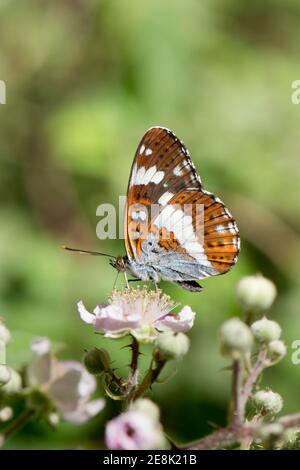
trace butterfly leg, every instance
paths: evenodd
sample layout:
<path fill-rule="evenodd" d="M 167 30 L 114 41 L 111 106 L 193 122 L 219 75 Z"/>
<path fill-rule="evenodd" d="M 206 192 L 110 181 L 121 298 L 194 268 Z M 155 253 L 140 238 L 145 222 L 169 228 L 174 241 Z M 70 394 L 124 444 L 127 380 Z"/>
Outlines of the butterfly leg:
<path fill-rule="evenodd" d="M 120 272 L 118 270 L 117 275 L 113 286 L 113 290 L 115 290 L 119 275 Z"/>
<path fill-rule="evenodd" d="M 129 290 L 129 284 L 127 274 L 124 270 L 124 276 L 127 290 L 128 288 Z"/>

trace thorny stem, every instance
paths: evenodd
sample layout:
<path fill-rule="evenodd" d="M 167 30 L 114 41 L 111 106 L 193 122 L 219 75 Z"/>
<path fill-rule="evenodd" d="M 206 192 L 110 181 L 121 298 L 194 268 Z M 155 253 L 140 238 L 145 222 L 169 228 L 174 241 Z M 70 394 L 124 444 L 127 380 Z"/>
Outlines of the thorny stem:
<path fill-rule="evenodd" d="M 241 360 L 234 360 L 233 365 L 233 409 L 232 420 L 229 426 L 219 429 L 206 437 L 186 448 L 191 450 L 210 449 L 224 447 L 239 442 L 245 445 L 249 448 L 260 424 L 260 420 L 254 420 L 249 423 L 244 423 L 246 405 L 249 398 L 255 385 L 266 364 L 267 352 L 267 345 L 262 345 L 255 363 L 247 378 L 243 386 L 241 383 L 243 369 Z M 277 421 L 285 428 L 291 427 L 291 422 L 295 426 L 300 425 L 300 413 L 298 414 L 281 418 Z"/>
<path fill-rule="evenodd" d="M 165 359 L 161 359 L 157 358 L 155 361 L 156 365 L 156 367 L 152 368 L 152 361 L 149 369 L 140 385 L 138 387 L 134 395 L 133 399 L 136 399 L 142 396 L 150 389 L 153 384 L 158 378 L 163 368 L 167 361 Z"/>
<path fill-rule="evenodd" d="M 253 436 L 246 436 L 245 438 L 241 440 L 240 446 L 240 450 L 249 450 L 253 441 Z M 258 413 L 251 419 L 250 424 L 258 424 L 262 421 L 263 417 L 261 413 Z"/>
<path fill-rule="evenodd" d="M 189 446 L 185 447 L 185 449 L 192 450 L 205 450 L 223 448 L 234 444 L 246 438 L 250 438 L 253 440 L 261 424 L 260 421 L 258 424 L 252 423 L 244 424 L 241 426 L 230 426 L 217 430 L 210 435 Z M 300 427 L 300 413 L 292 415 L 288 415 L 280 418 L 273 422 L 280 424 L 285 429 Z"/>
<path fill-rule="evenodd" d="M 236 442 L 236 434 L 234 429 L 230 426 L 223 428 L 217 430 L 211 434 L 203 438 L 197 442 L 185 448 L 185 449 L 190 450 L 204 450 L 217 449 L 221 447 L 225 447 Z"/>
<path fill-rule="evenodd" d="M 24 427 L 31 419 L 34 415 L 35 415 L 36 411 L 32 409 L 26 409 L 15 420 L 9 425 L 1 436 L 1 444 L 4 445 L 7 441 L 9 439 Z"/>
<path fill-rule="evenodd" d="M 130 346 L 132 354 L 131 356 L 130 369 L 130 373 L 128 378 L 127 387 L 127 392 L 126 407 L 133 400 L 135 392 L 137 388 L 138 384 L 138 361 L 140 353 L 139 350 L 139 344 L 135 337 L 133 335 L 132 338 L 132 342 Z"/>
<path fill-rule="evenodd" d="M 243 417 L 243 410 L 241 404 L 241 382 L 242 368 L 242 364 L 240 359 L 236 359 L 233 363 L 233 382 L 232 386 L 233 398 L 233 407 L 232 422 L 236 424 L 241 424 Z"/>
<path fill-rule="evenodd" d="M 244 385 L 241 390 L 240 397 L 241 406 L 243 413 L 242 420 L 244 417 L 246 404 L 252 392 L 253 388 L 264 368 L 266 364 L 267 352 L 267 347 L 264 343 L 261 348 L 258 355 L 257 360 L 248 377 Z"/>
<path fill-rule="evenodd" d="M 139 344 L 135 337 L 132 337 L 132 342 L 131 347 L 132 353 L 130 367 L 130 374 L 128 379 L 128 383 L 131 389 L 136 387 L 138 382 L 138 368 L 139 348 Z"/>
<path fill-rule="evenodd" d="M 112 383 L 114 383 L 116 387 L 120 390 L 124 390 L 124 384 L 122 379 L 115 374 L 114 370 L 110 369 L 112 370 L 106 371 L 106 372 Z"/>

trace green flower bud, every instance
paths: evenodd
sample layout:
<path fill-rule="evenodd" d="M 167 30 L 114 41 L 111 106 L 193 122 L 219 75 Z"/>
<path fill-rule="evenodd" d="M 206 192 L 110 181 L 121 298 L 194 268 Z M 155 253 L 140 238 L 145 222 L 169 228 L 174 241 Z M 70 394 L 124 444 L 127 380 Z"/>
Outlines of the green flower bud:
<path fill-rule="evenodd" d="M 250 328 L 238 318 L 234 317 L 224 322 L 220 329 L 221 346 L 223 354 L 228 355 L 234 357 L 250 352 L 253 344 L 253 337 Z"/>
<path fill-rule="evenodd" d="M 8 383 L 11 377 L 11 372 L 9 368 L 5 365 L 0 364 L 0 387 L 1 387 Z"/>
<path fill-rule="evenodd" d="M 185 355 L 188 351 L 190 342 L 188 337 L 183 333 L 180 332 L 175 334 L 171 332 L 165 332 L 159 334 L 156 340 L 156 348 L 161 358 L 168 360 L 171 359 L 177 359 Z"/>
<path fill-rule="evenodd" d="M 59 414 L 54 412 L 53 412 L 48 415 L 48 420 L 50 424 L 54 427 L 55 427 L 59 424 L 60 420 Z"/>
<path fill-rule="evenodd" d="M 158 406 L 149 399 L 145 398 L 140 398 L 131 404 L 130 409 L 130 410 L 139 411 L 153 419 L 159 421 L 160 415 L 160 411 Z"/>
<path fill-rule="evenodd" d="M 101 349 L 94 347 L 94 348 L 86 352 L 83 359 L 84 364 L 89 373 L 96 375 L 108 370 L 110 370 L 110 366 L 111 362 L 109 354 L 105 349 Z"/>
<path fill-rule="evenodd" d="M 5 391 L 7 393 L 16 393 L 20 390 L 22 386 L 22 382 L 21 377 L 18 372 L 10 368 L 9 367 L 10 377 L 10 378 L 7 383 L 4 384 L 1 390 Z"/>
<path fill-rule="evenodd" d="M 279 340 L 274 340 L 269 343 L 268 346 L 268 360 L 270 361 L 270 365 L 273 365 L 280 361 L 286 354 L 287 350 L 286 346 L 283 341 Z"/>
<path fill-rule="evenodd" d="M 253 395 L 253 402 L 256 407 L 262 414 L 266 415 L 270 415 L 272 416 L 278 414 L 281 410 L 283 406 L 283 402 L 282 398 L 279 394 L 274 392 L 270 390 L 260 390 Z"/>
<path fill-rule="evenodd" d="M 264 443 L 270 443 L 276 441 L 282 434 L 284 430 L 283 426 L 279 423 L 269 423 L 262 426 L 261 426 L 259 430 L 258 429 L 257 437 L 261 439 Z"/>
<path fill-rule="evenodd" d="M 254 336 L 257 341 L 261 343 L 269 343 L 280 338 L 281 334 L 281 328 L 279 324 L 275 321 L 269 320 L 265 317 L 261 319 L 256 321 L 251 325 L 251 329 Z"/>
<path fill-rule="evenodd" d="M 273 282 L 259 274 L 258 275 L 243 277 L 239 282 L 237 286 L 237 296 L 241 304 L 248 310 L 264 310 L 269 309 L 273 302 L 276 296 L 277 291 L 275 286 Z"/>
<path fill-rule="evenodd" d="M 285 430 L 278 444 L 278 445 L 280 449 L 289 450 L 300 450 L 300 428 L 291 428 L 293 429 L 289 429 Z"/>
<path fill-rule="evenodd" d="M 3 322 L 0 319 L 0 341 L 3 341 L 4 344 L 6 344 L 10 341 L 11 337 L 11 335 L 9 331 Z"/>

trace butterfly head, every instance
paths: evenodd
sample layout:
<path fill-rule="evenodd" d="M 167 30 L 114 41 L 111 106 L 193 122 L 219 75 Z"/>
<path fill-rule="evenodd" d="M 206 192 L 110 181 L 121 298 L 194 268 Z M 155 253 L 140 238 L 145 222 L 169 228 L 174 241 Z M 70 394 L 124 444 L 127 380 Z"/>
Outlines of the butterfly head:
<path fill-rule="evenodd" d="M 127 256 L 119 256 L 115 258 L 110 260 L 110 265 L 112 266 L 120 272 L 125 272 L 127 269 L 128 260 Z"/>

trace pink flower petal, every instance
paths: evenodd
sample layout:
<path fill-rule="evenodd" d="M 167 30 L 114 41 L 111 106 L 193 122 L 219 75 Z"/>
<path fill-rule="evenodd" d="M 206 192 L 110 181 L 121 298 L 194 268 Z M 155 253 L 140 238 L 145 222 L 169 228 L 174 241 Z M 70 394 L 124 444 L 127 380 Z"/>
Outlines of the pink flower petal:
<path fill-rule="evenodd" d="M 171 331 L 176 333 L 179 332 L 186 332 L 190 330 L 193 326 L 195 317 L 195 313 L 191 309 L 189 306 L 185 306 L 178 314 L 174 315 L 167 315 L 161 319 L 155 322 L 155 326 L 158 330 L 163 331 Z"/>
<path fill-rule="evenodd" d="M 106 445 L 108 449 L 117 450 L 148 450 L 161 448 L 162 442 L 162 433 L 158 422 L 143 413 L 139 411 L 129 411 L 120 415 L 108 422 L 106 426 L 105 437 Z"/>
<path fill-rule="evenodd" d="M 77 306 L 81 319 L 85 322 L 89 324 L 95 324 L 95 315 L 90 313 L 91 312 L 87 311 L 82 301 L 77 302 Z"/>
<path fill-rule="evenodd" d="M 53 365 L 53 361 L 50 350 L 51 348 L 50 340 L 45 337 L 41 337 L 33 339 L 31 346 L 32 354 L 32 358 L 27 368 L 27 379 L 30 385 L 35 386 L 43 385 L 48 382 L 51 378 Z"/>
<path fill-rule="evenodd" d="M 139 328 L 140 324 L 140 316 L 134 315 L 124 316 L 122 308 L 119 306 L 113 305 L 109 305 L 105 307 L 97 306 L 94 311 L 95 315 L 95 329 L 103 331 L 106 333 L 115 333 L 129 330 Z"/>

